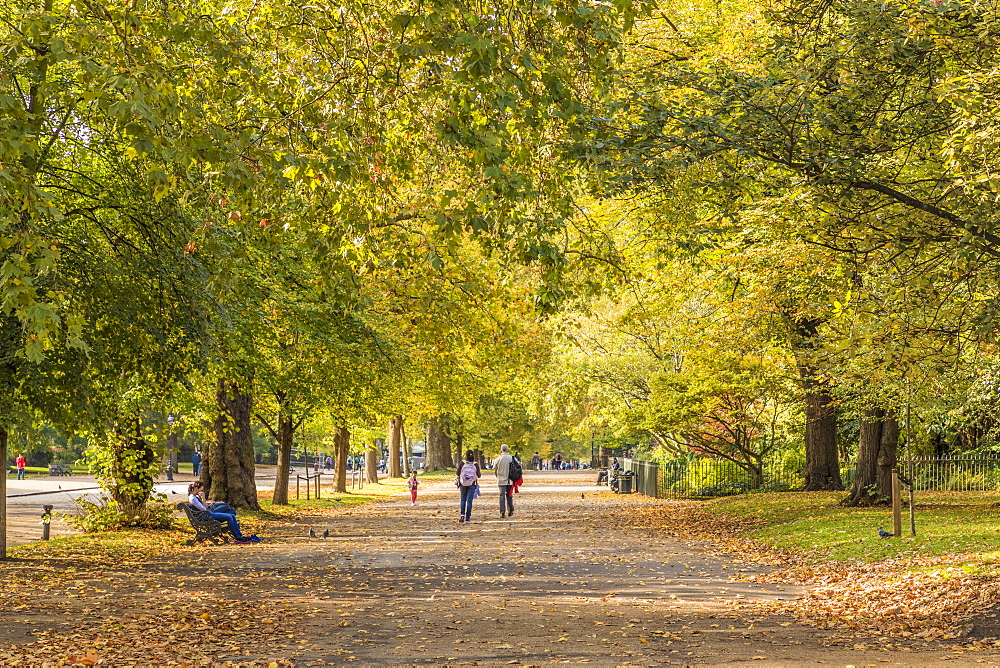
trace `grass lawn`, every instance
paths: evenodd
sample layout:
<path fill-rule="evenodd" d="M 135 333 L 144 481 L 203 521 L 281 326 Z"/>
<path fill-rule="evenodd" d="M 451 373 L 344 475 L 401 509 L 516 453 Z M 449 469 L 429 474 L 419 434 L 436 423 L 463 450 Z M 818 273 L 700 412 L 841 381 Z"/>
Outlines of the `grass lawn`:
<path fill-rule="evenodd" d="M 917 492 L 915 502 L 916 537 L 910 535 L 908 508 L 903 508 L 903 536 L 898 538 L 880 539 L 875 530 L 879 526 L 892 531 L 891 508 L 846 508 L 838 505 L 845 493 L 807 492 L 748 495 L 708 501 L 703 508 L 709 514 L 738 521 L 749 536 L 772 546 L 801 554 L 809 561 L 850 561 L 875 562 L 893 558 L 926 557 L 967 554 L 979 561 L 994 562 L 1000 558 L 1000 492 Z"/>

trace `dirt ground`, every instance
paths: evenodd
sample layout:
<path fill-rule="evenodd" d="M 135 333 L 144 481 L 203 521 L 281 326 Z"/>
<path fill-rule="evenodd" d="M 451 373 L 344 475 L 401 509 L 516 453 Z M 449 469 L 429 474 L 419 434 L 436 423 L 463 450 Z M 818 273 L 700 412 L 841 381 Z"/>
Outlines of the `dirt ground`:
<path fill-rule="evenodd" d="M 735 555 L 715 553 L 712 544 L 684 541 L 626 525 L 621 514 L 629 511 L 624 499 L 593 485 L 593 473 L 528 473 L 512 518 L 500 520 L 495 487 L 486 484 L 469 524 L 457 523 L 457 490 L 447 482 L 425 487 L 415 508 L 403 497 L 354 508 L 287 529 L 259 545 L 186 548 L 171 551 L 166 558 L 96 573 L 68 573 L 64 583 L 15 598 L 8 590 L 0 616 L 0 665 L 54 665 L 61 651 L 63 665 L 198 665 L 214 662 L 308 665 L 534 665 L 551 664 L 732 666 L 883 665 L 1000 665 L 1000 651 L 956 644 L 903 643 L 885 638 L 840 637 L 767 612 L 768 602 L 795 596 L 802 590 L 791 584 L 758 584 L 747 579 L 764 569 Z M 331 533 L 329 538 L 308 538 L 308 528 Z"/>

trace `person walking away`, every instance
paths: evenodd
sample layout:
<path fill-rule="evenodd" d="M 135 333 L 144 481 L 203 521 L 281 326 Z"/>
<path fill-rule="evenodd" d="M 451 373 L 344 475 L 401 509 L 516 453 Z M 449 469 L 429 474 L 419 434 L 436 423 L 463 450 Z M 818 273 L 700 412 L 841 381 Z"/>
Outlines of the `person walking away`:
<path fill-rule="evenodd" d="M 26 460 L 23 454 L 19 454 L 16 458 L 17 475 L 17 479 L 21 480 L 25 479 L 26 475 L 25 469 L 26 465 Z"/>
<path fill-rule="evenodd" d="M 192 454 L 191 461 L 192 465 L 193 475 L 197 476 L 200 475 L 200 471 L 201 455 L 196 451 Z"/>
<path fill-rule="evenodd" d="M 500 494 L 500 516 L 503 518 L 514 514 L 513 500 L 511 494 L 512 482 L 509 477 L 510 469 L 510 465 L 512 458 L 509 452 L 509 445 L 501 444 L 501 453 L 493 462 L 492 467 L 496 476 Z"/>
<path fill-rule="evenodd" d="M 417 477 L 417 472 L 412 470 L 410 477 L 408 481 L 408 489 L 410 490 L 411 498 L 411 504 L 415 506 L 416 505 L 417 493 L 419 483 Z"/>
<path fill-rule="evenodd" d="M 481 476 L 481 471 L 474 452 L 470 450 L 466 454 L 465 461 L 460 464 L 456 471 L 458 485 L 460 490 L 460 523 L 467 523 L 471 521 L 471 514 L 473 502 L 478 485 L 478 481 Z"/>
<path fill-rule="evenodd" d="M 542 469 L 542 465 L 541 458 L 538 452 L 535 452 L 531 460 L 531 464 L 532 470 L 538 471 Z"/>
<path fill-rule="evenodd" d="M 325 462 L 325 466 L 326 470 L 332 470 L 333 468 L 333 460 L 332 456 L 327 455 Z"/>

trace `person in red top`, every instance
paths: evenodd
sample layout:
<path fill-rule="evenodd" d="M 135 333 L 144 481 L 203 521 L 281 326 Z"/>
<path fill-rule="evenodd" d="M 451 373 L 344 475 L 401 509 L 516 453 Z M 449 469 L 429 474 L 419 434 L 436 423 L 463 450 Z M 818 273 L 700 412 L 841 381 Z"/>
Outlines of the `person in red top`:
<path fill-rule="evenodd" d="M 16 459 L 16 464 L 18 472 L 17 477 L 18 480 L 25 479 L 25 471 L 26 461 L 24 455 L 18 455 Z"/>
<path fill-rule="evenodd" d="M 413 470 L 407 484 L 409 490 L 411 494 L 411 504 L 415 506 L 417 498 L 417 494 L 419 483 L 417 477 L 417 471 Z M 460 469 L 459 472 L 460 475 Z"/>

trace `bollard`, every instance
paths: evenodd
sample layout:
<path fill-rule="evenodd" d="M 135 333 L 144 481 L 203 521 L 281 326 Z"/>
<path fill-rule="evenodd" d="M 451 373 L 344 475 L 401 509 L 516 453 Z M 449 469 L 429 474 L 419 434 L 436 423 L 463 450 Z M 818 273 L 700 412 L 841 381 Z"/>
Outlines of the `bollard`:
<path fill-rule="evenodd" d="M 42 540 L 49 540 L 50 536 L 51 519 L 51 515 L 53 507 L 52 505 L 43 505 L 42 523 L 43 527 L 42 536 Z"/>

